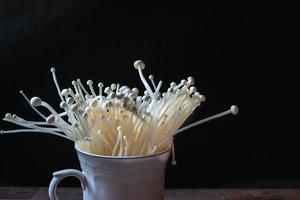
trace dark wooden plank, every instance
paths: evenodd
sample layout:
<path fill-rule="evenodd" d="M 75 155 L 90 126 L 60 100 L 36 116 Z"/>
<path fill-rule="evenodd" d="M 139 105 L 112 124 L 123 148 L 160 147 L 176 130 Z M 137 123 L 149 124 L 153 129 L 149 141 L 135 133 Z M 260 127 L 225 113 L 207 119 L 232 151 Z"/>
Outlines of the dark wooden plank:
<path fill-rule="evenodd" d="M 170 189 L 166 191 L 166 200 L 194 200 L 198 199 L 205 200 L 300 200 L 300 189 Z"/>
<path fill-rule="evenodd" d="M 300 200 L 300 189 L 237 189 L 233 190 L 227 190 L 227 192 L 230 196 L 231 199 L 238 200 Z"/>
<path fill-rule="evenodd" d="M 27 200 L 32 198 L 32 197 L 36 192 L 39 188 L 37 187 L 0 187 L 0 198 L 1 200 L 8 199 L 13 200 L 11 199 L 20 200 Z"/>
<path fill-rule="evenodd" d="M 170 189 L 165 191 L 165 200 L 225 200 L 229 199 L 227 194 L 226 191 L 213 190 L 195 189 Z"/>
<path fill-rule="evenodd" d="M 82 192 L 80 188 L 58 188 L 57 191 L 57 195 L 60 200 L 82 200 Z M 40 188 L 31 199 L 32 200 L 50 200 L 50 199 L 48 195 L 48 188 L 42 187 L 44 188 Z"/>
<path fill-rule="evenodd" d="M 300 200 L 300 189 L 169 189 L 165 191 L 166 200 L 225 200 Z M 82 193 L 80 188 L 59 188 L 58 192 L 58 196 L 59 196 L 61 200 L 82 200 Z M 44 199 L 48 199 L 47 194 L 47 188 L 41 188 L 38 195 L 33 200 Z"/>
<path fill-rule="evenodd" d="M 300 189 L 167 189 L 165 193 L 165 200 L 300 200 Z M 44 187 L 39 188 L 37 187 L 0 187 L 0 200 L 5 200 L 3 199 L 12 200 L 49 200 L 48 193 L 48 188 Z M 82 200 L 82 192 L 80 188 L 58 188 L 58 195 L 61 200 Z"/>

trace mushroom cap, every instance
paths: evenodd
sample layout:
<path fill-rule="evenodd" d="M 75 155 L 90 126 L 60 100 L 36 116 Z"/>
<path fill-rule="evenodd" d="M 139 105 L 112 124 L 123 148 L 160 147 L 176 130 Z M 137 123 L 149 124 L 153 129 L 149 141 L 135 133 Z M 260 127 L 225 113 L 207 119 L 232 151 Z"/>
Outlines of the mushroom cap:
<path fill-rule="evenodd" d="M 139 69 L 143 70 L 145 67 L 145 65 L 143 61 L 142 60 L 138 60 L 134 62 L 134 67 L 137 69 L 141 68 Z"/>

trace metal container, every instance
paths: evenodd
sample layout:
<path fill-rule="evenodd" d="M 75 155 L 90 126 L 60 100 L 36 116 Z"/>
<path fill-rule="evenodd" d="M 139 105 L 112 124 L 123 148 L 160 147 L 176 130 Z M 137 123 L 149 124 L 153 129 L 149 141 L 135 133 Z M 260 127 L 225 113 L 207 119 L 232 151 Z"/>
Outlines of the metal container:
<path fill-rule="evenodd" d="M 75 146 L 81 166 L 82 172 L 74 169 L 69 169 L 58 171 L 53 173 L 53 178 L 49 187 L 49 195 L 51 200 L 58 200 L 56 193 L 57 185 L 63 178 L 71 176 L 77 177 L 80 180 L 83 191 L 83 199 L 86 200 L 164 200 L 164 183 L 166 164 L 171 150 L 169 150 L 156 155 L 147 156 L 125 157 L 114 157 L 97 155 L 85 152 Z"/>

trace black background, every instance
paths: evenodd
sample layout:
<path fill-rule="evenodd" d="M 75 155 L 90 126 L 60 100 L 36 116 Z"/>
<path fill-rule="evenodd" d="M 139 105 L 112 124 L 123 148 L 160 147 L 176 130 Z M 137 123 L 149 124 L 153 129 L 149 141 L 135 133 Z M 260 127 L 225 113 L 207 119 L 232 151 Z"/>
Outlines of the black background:
<path fill-rule="evenodd" d="M 175 2 L 149 2 L 61 0 L 27 1 L 14 0 L 6 1 L 0 0 L 0 83 L 1 99 L 0 110 L 3 117 L 6 112 L 16 113 L 27 119 L 38 119 L 18 93 L 21 88 L 30 96 L 39 96 L 58 109 L 59 99 L 51 77 L 50 68 L 55 67 L 62 88 L 71 86 L 71 81 L 79 77 L 84 81 L 91 78 L 96 82 L 103 81 L 106 85 L 115 82 L 143 89 L 136 70 L 132 67 L 134 60 L 141 59 L 147 64 L 144 71 L 147 75 L 154 74 L 156 80 L 163 80 L 165 90 L 171 81 L 178 81 L 189 76 L 195 77 L 197 89 L 207 97 L 207 101 L 198 108 L 188 121 L 189 123 L 225 110 L 232 104 L 238 105 L 240 109 L 239 115 L 225 117 L 192 129 L 176 137 L 175 142 L 178 165 L 174 167 L 168 164 L 166 179 L 166 187 L 300 187 L 300 167 L 298 163 L 300 147 L 299 131 L 295 128 L 298 120 L 292 116 L 296 111 L 296 74 L 291 71 L 289 52 L 294 45 L 291 37 L 293 32 L 288 22 L 293 18 L 287 5 L 258 1 L 204 1 L 193 3 L 187 1 Z M 67 168 L 80 168 L 72 143 L 53 136 L 32 133 L 0 135 L 0 185 L 48 185 L 54 171 Z M 1 129 L 7 130 L 17 127 L 1 121 Z M 67 179 L 63 185 L 79 185 L 72 179 Z"/>

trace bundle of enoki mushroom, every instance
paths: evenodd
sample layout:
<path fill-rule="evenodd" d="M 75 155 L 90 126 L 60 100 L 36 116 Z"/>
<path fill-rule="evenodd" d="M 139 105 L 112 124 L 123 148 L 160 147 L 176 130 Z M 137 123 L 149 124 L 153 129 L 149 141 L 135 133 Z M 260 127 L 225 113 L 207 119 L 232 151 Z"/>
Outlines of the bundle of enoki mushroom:
<path fill-rule="evenodd" d="M 74 89 L 69 88 L 61 90 L 57 80 L 54 67 L 51 70 L 54 82 L 61 100 L 60 106 L 64 111 L 60 113 L 56 112 L 50 105 L 38 97 L 33 97 L 30 101 L 23 91 L 20 92 L 32 108 L 38 114 L 45 120 L 41 121 L 28 121 L 14 114 L 6 113 L 4 120 L 27 128 L 28 129 L 1 131 L 1 133 L 30 132 L 38 132 L 47 133 L 62 137 L 76 142 L 79 148 L 88 152 L 101 155 L 122 157 L 147 155 L 156 154 L 172 148 L 174 156 L 173 137 L 178 133 L 205 122 L 229 114 L 237 114 L 238 110 L 237 106 L 232 106 L 229 110 L 208 118 L 199 121 L 179 129 L 185 120 L 189 117 L 196 107 L 205 101 L 205 97 L 198 92 L 194 86 L 194 80 L 191 76 L 187 80 L 183 80 L 178 84 L 172 82 L 166 92 L 161 94 L 160 89 L 162 85 L 162 80 L 156 84 L 152 75 L 149 76 L 151 84 L 149 85 L 142 72 L 145 66 L 141 60 L 137 60 L 134 64 L 146 89 L 141 96 L 137 88 L 130 89 L 128 86 L 121 86 L 118 84 L 113 84 L 109 87 L 104 88 L 102 83 L 98 83 L 99 93 L 95 91 L 91 80 L 86 81 L 90 92 L 84 87 L 80 79 L 72 82 Z M 36 108 L 40 106 L 49 109 L 50 115 L 44 115 Z M 48 127 L 52 125 L 55 127 Z"/>

